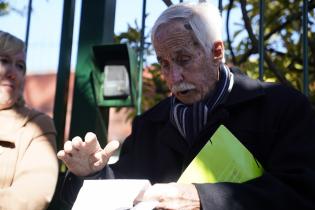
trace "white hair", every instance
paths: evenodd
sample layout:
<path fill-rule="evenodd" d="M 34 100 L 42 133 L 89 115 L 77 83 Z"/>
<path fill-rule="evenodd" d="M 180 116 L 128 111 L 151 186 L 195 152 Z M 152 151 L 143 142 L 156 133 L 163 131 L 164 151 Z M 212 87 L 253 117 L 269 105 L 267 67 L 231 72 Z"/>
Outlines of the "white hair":
<path fill-rule="evenodd" d="M 154 44 L 155 32 L 156 34 L 157 30 L 162 24 L 167 23 L 175 19 L 179 20 L 183 20 L 183 22 L 189 24 L 197 40 L 205 50 L 207 53 L 211 52 L 213 45 L 215 41 L 223 41 L 222 36 L 222 26 L 223 22 L 219 11 L 217 7 L 212 4 L 205 2 L 200 3 L 181 3 L 173 5 L 169 7 L 159 16 L 154 25 L 152 29 L 151 36 L 152 43 Z M 224 62 L 224 58 L 223 56 L 222 62 Z"/>

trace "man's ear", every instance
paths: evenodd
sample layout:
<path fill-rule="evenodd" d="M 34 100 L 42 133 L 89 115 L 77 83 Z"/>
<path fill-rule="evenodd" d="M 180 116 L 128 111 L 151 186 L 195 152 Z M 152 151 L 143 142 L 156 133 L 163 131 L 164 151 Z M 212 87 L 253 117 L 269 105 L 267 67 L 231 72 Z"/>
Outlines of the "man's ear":
<path fill-rule="evenodd" d="M 222 41 L 215 41 L 212 48 L 213 59 L 217 62 L 222 60 L 224 53 L 224 45 Z"/>

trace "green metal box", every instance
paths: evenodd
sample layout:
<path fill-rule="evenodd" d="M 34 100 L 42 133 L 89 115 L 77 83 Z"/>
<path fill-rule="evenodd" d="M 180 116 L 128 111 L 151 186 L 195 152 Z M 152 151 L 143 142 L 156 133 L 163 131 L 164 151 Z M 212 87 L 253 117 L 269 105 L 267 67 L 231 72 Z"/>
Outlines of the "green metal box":
<path fill-rule="evenodd" d="M 94 57 L 95 69 L 92 73 L 93 75 L 94 89 L 98 106 L 111 107 L 129 107 L 134 106 L 136 102 L 137 92 L 137 80 L 138 72 L 137 63 L 137 58 L 136 54 L 133 49 L 126 44 L 107 44 L 103 45 L 99 45 L 93 46 L 93 53 Z"/>

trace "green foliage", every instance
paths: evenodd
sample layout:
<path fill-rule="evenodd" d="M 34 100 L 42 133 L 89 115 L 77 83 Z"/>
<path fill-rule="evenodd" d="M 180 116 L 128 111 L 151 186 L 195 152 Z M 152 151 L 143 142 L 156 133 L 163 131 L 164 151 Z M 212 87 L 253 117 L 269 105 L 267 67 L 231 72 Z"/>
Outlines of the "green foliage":
<path fill-rule="evenodd" d="M 7 14 L 8 14 L 9 10 L 9 2 L 5 0 L 0 0 L 0 16 Z"/>
<path fill-rule="evenodd" d="M 170 93 L 170 92 L 161 73 L 160 69 L 160 65 L 156 63 L 155 63 L 150 66 L 150 67 L 146 69 L 144 73 L 143 84 L 143 90 L 142 103 L 143 101 L 142 111 L 144 111 L 150 108 L 160 101 L 167 97 Z"/>
<path fill-rule="evenodd" d="M 303 84 L 303 52 L 302 29 L 302 1 L 292 0 L 280 0 L 276 1 L 269 1 L 265 3 L 264 28 L 264 46 L 265 48 L 264 79 L 270 81 L 277 81 L 294 87 L 302 92 Z M 240 66 L 248 75 L 258 78 L 258 45 L 259 23 L 259 1 L 255 0 L 248 0 L 232 1 L 228 2 L 233 4 L 230 11 L 228 5 L 224 6 L 226 11 L 231 12 L 241 12 L 243 18 L 238 21 L 235 25 L 236 30 L 230 35 L 231 39 L 229 40 L 233 48 L 227 45 L 227 60 L 234 65 Z M 315 1 L 309 1 L 308 10 L 309 8 L 308 19 L 308 51 L 309 83 L 310 97 L 311 101 L 315 102 L 315 19 L 314 11 L 315 5 Z M 246 15 L 248 18 L 249 27 L 246 27 Z"/>
<path fill-rule="evenodd" d="M 135 27 L 132 27 L 132 26 L 128 24 L 127 27 L 127 31 L 125 32 L 123 32 L 117 35 L 114 35 L 114 42 L 117 43 L 126 43 L 135 50 L 138 55 L 140 54 L 141 46 L 140 47 L 141 37 L 141 27 L 140 29 L 138 25 L 136 20 L 135 23 Z M 144 49 L 143 53 L 144 57 L 144 62 L 146 62 L 146 58 L 147 56 L 152 54 L 152 50 L 151 43 L 147 42 L 144 42 Z M 145 35 L 143 40 L 147 40 L 149 37 L 149 35 Z"/>

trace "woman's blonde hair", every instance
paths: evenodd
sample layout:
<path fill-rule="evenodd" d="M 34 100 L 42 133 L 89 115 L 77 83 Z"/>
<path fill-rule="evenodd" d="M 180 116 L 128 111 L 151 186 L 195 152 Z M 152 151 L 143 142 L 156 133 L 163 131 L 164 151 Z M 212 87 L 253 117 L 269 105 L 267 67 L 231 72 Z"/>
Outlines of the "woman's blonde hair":
<path fill-rule="evenodd" d="M 21 52 L 25 52 L 25 46 L 24 41 L 23 41 L 15 36 L 7 32 L 1 31 L 0 29 L 0 55 L 14 55 Z M 17 106 L 23 106 L 25 103 L 23 96 L 23 91 L 21 91 L 21 94 L 16 103 Z"/>
<path fill-rule="evenodd" d="M 5 54 L 12 55 L 18 53 L 22 51 L 25 51 L 25 46 L 24 42 L 20 39 L 7 32 L 1 31 L 0 29 L 0 54 Z"/>

